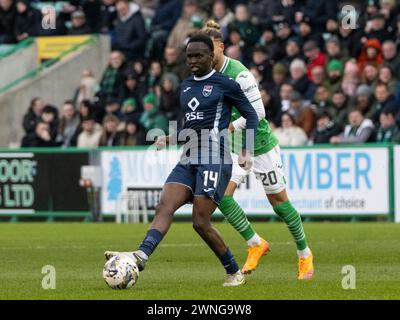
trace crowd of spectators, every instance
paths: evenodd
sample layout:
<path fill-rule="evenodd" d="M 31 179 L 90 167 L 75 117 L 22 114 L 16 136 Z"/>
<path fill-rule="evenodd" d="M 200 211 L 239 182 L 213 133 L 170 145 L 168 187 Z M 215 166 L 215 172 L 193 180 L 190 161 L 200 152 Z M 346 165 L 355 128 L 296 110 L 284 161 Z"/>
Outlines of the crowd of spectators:
<path fill-rule="evenodd" d="M 400 40 L 400 3 L 395 0 L 346 1 L 326 0 L 250 0 L 246 1 L 172 0 L 136 1 L 117 0 L 70 1 L 59 14 L 58 23 L 61 27 L 44 33 L 63 34 L 108 33 L 113 41 L 108 65 L 98 83 L 90 70 L 84 70 L 75 95 L 65 102 L 60 111 L 54 106 L 48 105 L 40 98 L 33 99 L 24 120 L 25 135 L 21 146 L 73 146 L 86 147 L 146 144 L 145 137 L 148 130 L 157 128 L 168 131 L 168 121 L 174 120 L 183 123 L 179 105 L 179 83 L 190 74 L 185 64 L 184 49 L 187 38 L 202 27 L 209 18 L 219 23 L 225 38 L 226 55 L 244 62 L 259 83 L 268 121 L 282 144 L 287 146 L 324 143 L 400 142 L 400 58 L 398 51 Z M 33 22 L 40 16 L 27 0 L 0 0 L 0 43 L 18 41 L 28 36 L 44 34 L 39 21 L 37 28 Z M 354 14 L 342 11 L 343 4 L 352 4 L 356 10 Z M 347 23 L 352 18 L 356 24 L 351 29 Z"/>

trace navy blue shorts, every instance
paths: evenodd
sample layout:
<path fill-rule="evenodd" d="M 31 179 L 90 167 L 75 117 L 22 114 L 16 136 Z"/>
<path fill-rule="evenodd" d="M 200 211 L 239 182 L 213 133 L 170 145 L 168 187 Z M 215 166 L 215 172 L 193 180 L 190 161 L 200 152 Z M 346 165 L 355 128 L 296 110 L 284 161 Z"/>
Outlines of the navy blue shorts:
<path fill-rule="evenodd" d="M 184 185 L 191 189 L 194 196 L 199 196 L 204 195 L 210 197 L 218 206 L 222 199 L 231 177 L 232 171 L 232 164 L 186 164 L 178 163 L 168 177 L 165 183 L 175 183 Z"/>

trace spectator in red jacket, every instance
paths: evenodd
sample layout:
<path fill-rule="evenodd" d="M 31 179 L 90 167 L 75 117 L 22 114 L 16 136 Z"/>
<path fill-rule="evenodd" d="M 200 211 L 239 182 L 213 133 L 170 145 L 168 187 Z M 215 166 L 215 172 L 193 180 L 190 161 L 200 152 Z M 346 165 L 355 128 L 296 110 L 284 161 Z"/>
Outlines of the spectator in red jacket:
<path fill-rule="evenodd" d="M 367 41 L 364 45 L 361 53 L 358 59 L 358 64 L 360 73 L 361 72 L 363 72 L 364 68 L 367 63 L 374 63 L 378 66 L 382 64 L 383 58 L 382 49 L 380 41 L 376 39 L 372 39 Z"/>
<path fill-rule="evenodd" d="M 311 40 L 305 43 L 303 47 L 303 50 L 308 60 L 307 71 L 307 75 L 310 80 L 312 80 L 312 71 L 314 67 L 319 66 L 325 66 L 326 58 L 324 54 L 323 54 L 315 41 Z"/>

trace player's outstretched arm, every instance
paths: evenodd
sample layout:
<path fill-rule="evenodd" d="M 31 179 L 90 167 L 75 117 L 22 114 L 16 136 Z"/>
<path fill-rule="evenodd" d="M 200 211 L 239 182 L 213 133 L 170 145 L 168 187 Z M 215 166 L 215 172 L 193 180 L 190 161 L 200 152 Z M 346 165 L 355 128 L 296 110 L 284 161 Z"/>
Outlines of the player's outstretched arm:
<path fill-rule="evenodd" d="M 265 118 L 266 114 L 265 113 L 265 108 L 262 101 L 261 94 L 259 90 L 257 81 L 251 73 L 251 72 L 247 70 L 242 72 L 236 77 L 236 82 L 240 85 L 241 89 L 249 101 L 256 112 L 258 116 L 259 121 Z M 246 119 L 243 117 L 241 117 L 231 123 L 229 129 L 231 131 L 242 130 L 246 128 Z"/>
<path fill-rule="evenodd" d="M 244 139 L 243 149 L 240 155 L 238 160 L 240 166 L 246 169 L 250 168 L 252 164 L 251 158 L 254 148 L 255 135 L 259 120 L 256 112 L 240 88 L 240 85 L 236 82 L 234 80 L 230 79 L 227 83 L 226 87 L 227 91 L 225 93 L 227 97 L 230 101 L 236 108 L 246 121 L 246 139 Z"/>

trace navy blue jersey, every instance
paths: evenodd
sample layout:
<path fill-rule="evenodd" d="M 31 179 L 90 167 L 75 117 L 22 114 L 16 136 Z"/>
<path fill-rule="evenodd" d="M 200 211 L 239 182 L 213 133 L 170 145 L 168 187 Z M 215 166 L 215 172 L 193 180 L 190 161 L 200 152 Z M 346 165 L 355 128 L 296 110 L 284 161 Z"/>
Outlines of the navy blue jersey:
<path fill-rule="evenodd" d="M 206 153 L 225 157 L 230 153 L 227 129 L 229 125 L 233 106 L 237 109 L 242 116 L 247 119 L 246 125 L 246 129 L 252 129 L 253 135 L 248 135 L 252 138 L 247 140 L 247 144 L 243 147 L 252 150 L 254 143 L 254 134 L 258 124 L 258 117 L 254 109 L 244 94 L 237 82 L 223 74 L 214 70 L 207 75 L 202 77 L 192 76 L 184 80 L 181 85 L 180 104 L 184 114 L 185 120 L 183 131 L 188 132 L 195 133 L 199 139 L 196 141 L 192 136 L 186 147 L 191 149 L 190 159 L 198 158 L 198 155 L 193 155 L 194 143 L 198 144 L 198 150 L 202 150 Z M 182 140 L 181 133 L 178 139 Z"/>

